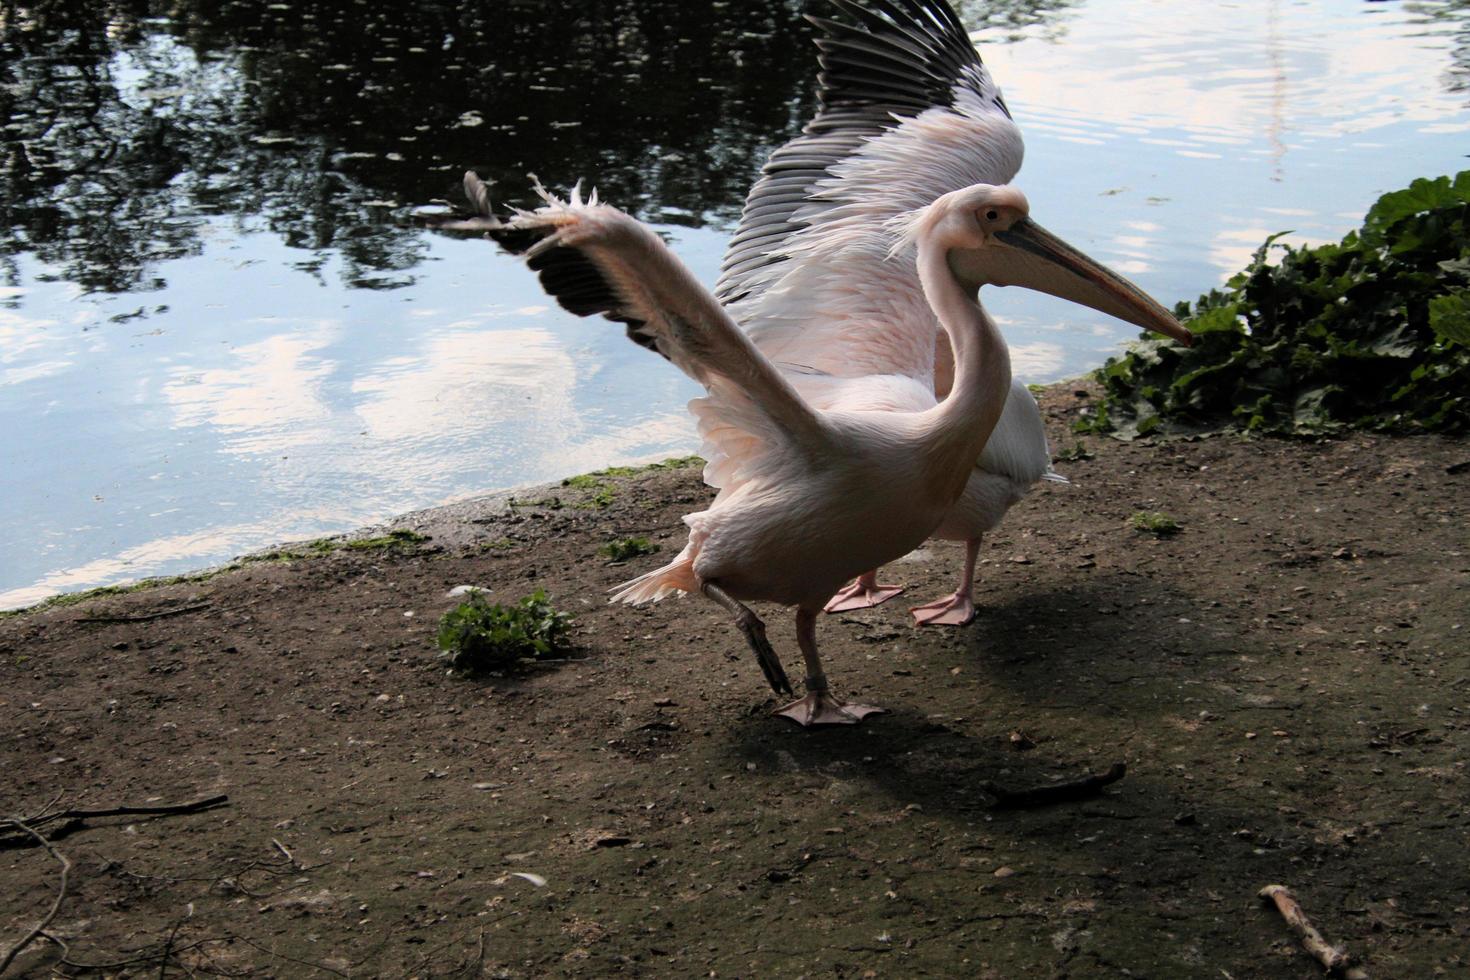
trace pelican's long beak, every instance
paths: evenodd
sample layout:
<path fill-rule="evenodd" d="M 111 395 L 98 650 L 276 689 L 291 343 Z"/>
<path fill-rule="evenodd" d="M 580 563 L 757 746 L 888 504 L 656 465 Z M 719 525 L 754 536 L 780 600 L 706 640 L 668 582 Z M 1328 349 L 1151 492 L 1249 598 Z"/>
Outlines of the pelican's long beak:
<path fill-rule="evenodd" d="M 1028 218 L 1023 218 L 1007 230 L 994 234 L 999 246 L 968 253 L 983 262 L 983 281 L 996 285 L 1016 285 L 1040 291 L 1090 307 L 1146 329 L 1158 332 L 1188 346 L 1192 344 L 1192 335 L 1170 312 L 1132 283 L 1069 245 Z"/>

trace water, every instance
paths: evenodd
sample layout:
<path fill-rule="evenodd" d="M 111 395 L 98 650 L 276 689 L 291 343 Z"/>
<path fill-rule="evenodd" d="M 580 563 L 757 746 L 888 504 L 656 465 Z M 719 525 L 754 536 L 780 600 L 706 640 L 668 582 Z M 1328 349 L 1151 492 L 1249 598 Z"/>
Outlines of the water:
<path fill-rule="evenodd" d="M 0 254 L 0 607 L 24 605 L 56 592 L 196 568 L 280 541 L 340 531 L 455 498 L 696 447 L 683 406 L 695 386 L 600 322 L 575 320 L 550 307 L 528 272 L 482 243 L 423 233 L 409 219 L 413 207 L 451 192 L 462 170 L 475 166 L 511 203 L 526 203 L 526 170 L 557 184 L 586 175 L 612 200 L 657 224 L 702 279 L 711 283 L 752 173 L 811 113 L 812 54 L 799 0 L 687 4 L 679 0 L 510 0 L 402 5 L 375 0 L 292 3 L 135 0 L 30 8 L 0 2 L 0 204 L 6 227 Z M 1470 3 L 1013 1 L 960 5 L 1028 140 L 1021 180 L 1038 219 L 1169 302 L 1199 294 L 1240 267 L 1267 233 L 1293 228 L 1295 241 L 1333 240 L 1355 224 L 1375 197 L 1416 177 L 1463 170 L 1470 122 Z M 1006 289 L 987 299 L 1009 333 L 1019 376 L 1038 382 L 1071 376 L 1099 363 L 1134 331 L 1047 298 Z"/>

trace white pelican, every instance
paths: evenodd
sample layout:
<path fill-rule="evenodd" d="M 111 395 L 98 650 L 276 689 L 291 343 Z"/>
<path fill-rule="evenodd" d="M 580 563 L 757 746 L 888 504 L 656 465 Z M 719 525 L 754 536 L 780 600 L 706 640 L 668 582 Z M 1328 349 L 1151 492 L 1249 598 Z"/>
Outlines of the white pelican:
<path fill-rule="evenodd" d="M 730 245 L 715 293 L 763 352 L 781 367 L 800 394 L 818 408 L 863 407 L 921 411 L 949 393 L 952 355 L 925 298 L 915 262 L 887 260 L 895 239 L 893 219 L 952 190 L 977 183 L 1010 184 L 1022 162 L 1020 133 L 957 17 L 943 0 L 873 0 L 865 6 L 846 0 L 833 0 L 858 26 L 811 18 L 821 30 L 820 112 L 801 135 L 774 153 L 748 198 L 742 221 Z M 955 593 L 912 610 L 916 623 L 962 625 L 973 619 L 972 582 L 981 539 L 1038 480 L 1055 479 L 1039 408 L 1023 383 L 1013 380 L 1002 417 L 974 468 L 962 497 L 931 536 L 966 542 L 966 563 Z M 878 583 L 876 571 L 868 570 L 825 606 L 830 613 L 876 605 L 904 590 Z M 892 377 L 920 383 L 888 385 Z"/>
<path fill-rule="evenodd" d="M 825 22 L 823 109 L 802 137 L 774 154 L 752 196 L 716 296 L 705 290 L 651 230 L 618 210 L 573 193 L 565 204 L 542 192 L 545 206 L 503 222 L 492 215 L 487 189 L 472 172 L 464 184 L 479 217 L 447 226 L 483 230 L 509 250 L 526 254 L 548 292 L 571 312 L 623 321 L 632 340 L 659 352 L 705 387 L 707 396 L 690 403 L 704 438 L 705 480 L 720 491 L 707 510 L 686 516 L 690 540 L 673 562 L 620 586 L 613 599 L 641 604 L 678 592 L 702 592 L 734 615 L 776 693 L 794 694 L 759 618 L 743 602 L 763 599 L 794 607 L 807 694 L 776 711 L 802 724 L 855 723 L 879 708 L 843 703 L 831 693 L 815 644 L 816 614 L 844 581 L 913 550 L 953 511 L 1008 401 L 1012 377 L 1004 339 L 977 299 L 983 285 L 1022 285 L 1083 303 L 1188 343 L 1189 335 L 1157 301 L 1031 222 L 1025 195 L 1010 185 L 970 177 L 1006 169 L 996 159 L 1019 148 L 1002 101 L 953 14 L 940 0 L 869 0 L 884 16 L 835 0 L 866 26 L 859 30 Z M 936 329 L 953 353 L 953 386 L 942 402 L 933 394 Z M 817 329 L 826 338 L 820 351 L 802 339 Z"/>

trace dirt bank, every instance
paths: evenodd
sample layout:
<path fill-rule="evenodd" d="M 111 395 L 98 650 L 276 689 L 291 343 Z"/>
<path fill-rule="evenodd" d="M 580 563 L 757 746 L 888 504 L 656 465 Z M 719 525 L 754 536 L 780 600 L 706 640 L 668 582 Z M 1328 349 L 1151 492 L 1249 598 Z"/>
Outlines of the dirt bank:
<path fill-rule="evenodd" d="M 889 569 L 910 591 L 894 604 L 820 624 L 834 687 L 890 710 L 856 729 L 805 731 L 767 715 L 773 703 L 739 636 L 713 604 L 687 597 L 641 611 L 604 604 L 606 588 L 663 560 L 683 542 L 678 517 L 708 498 L 694 468 L 658 470 L 535 495 L 539 505 L 476 504 L 406 518 L 402 526 L 432 537 L 358 549 L 318 547 L 209 578 L 35 611 L 0 621 L 0 812 L 36 816 L 56 797 L 62 806 L 158 805 L 228 793 L 228 805 L 190 815 L 113 817 L 46 825 L 72 866 L 65 898 L 50 929 L 79 964 L 138 960 L 108 973 L 156 975 L 165 949 L 172 974 L 403 976 L 549 975 L 1319 977 L 1257 890 L 1272 881 L 1292 885 L 1324 933 L 1363 956 L 1375 977 L 1470 973 L 1469 645 L 1470 545 L 1465 441 L 1355 437 L 1319 445 L 1222 437 L 1150 446 L 1089 439 L 1058 466 L 1075 485 L 1038 487 L 983 552 L 976 624 L 958 631 L 913 630 L 902 605 L 952 589 L 960 546 L 933 545 Z M 577 618 L 578 660 L 474 682 L 446 676 L 432 639 L 448 588 L 471 582 L 514 600 L 539 585 Z M 38 847 L 0 847 L 0 955 L 46 912 L 58 888 L 58 862 Z M 1128 775 L 1096 799 L 1038 809 L 996 810 L 985 783 L 1029 787 L 1119 762 Z M 1073 449 L 1066 423 L 1083 401 L 1064 386 L 1045 397 L 1055 448 Z M 597 548 L 624 536 L 648 536 L 665 550 L 610 568 Z M 59 945 L 39 939 L 16 962 L 21 976 L 64 970 Z M 1158 539 L 1128 525 L 1140 510 L 1167 512 L 1183 530 Z M 787 615 L 763 609 L 790 670 L 799 664 Z"/>

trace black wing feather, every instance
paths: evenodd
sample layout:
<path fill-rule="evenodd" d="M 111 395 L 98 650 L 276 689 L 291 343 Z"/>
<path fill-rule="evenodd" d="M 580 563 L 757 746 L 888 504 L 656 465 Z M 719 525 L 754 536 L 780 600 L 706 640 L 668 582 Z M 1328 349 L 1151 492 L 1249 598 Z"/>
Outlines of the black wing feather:
<path fill-rule="evenodd" d="M 528 258 L 527 266 L 537 273 L 543 289 L 567 311 L 578 316 L 603 316 L 612 321 L 625 324 L 628 338 L 644 348 L 657 351 L 653 335 L 644 329 L 647 322 L 625 310 L 622 302 L 599 268 L 578 249 L 555 245 Z M 440 226 L 452 229 L 482 230 L 501 247 L 512 254 L 523 255 L 555 231 L 550 228 L 518 228 L 502 223 L 494 216 L 487 186 L 472 172 L 467 172 L 464 179 L 465 194 L 476 214 L 475 218 L 440 222 Z"/>
<path fill-rule="evenodd" d="M 803 224 L 793 220 L 798 211 L 812 202 L 816 184 L 833 175 L 831 170 L 863 145 L 896 125 L 894 118 L 909 118 L 934 107 L 953 106 L 959 90 L 968 89 L 978 98 L 989 98 L 999 112 L 1010 115 L 1002 99 L 989 85 L 982 63 L 957 15 L 945 0 L 829 0 L 851 23 L 813 16 L 806 18 L 819 29 L 819 111 L 799 136 L 773 153 L 746 201 L 741 223 L 726 252 L 715 296 L 724 304 L 746 297 L 761 269 L 783 260 L 778 247 Z"/>

